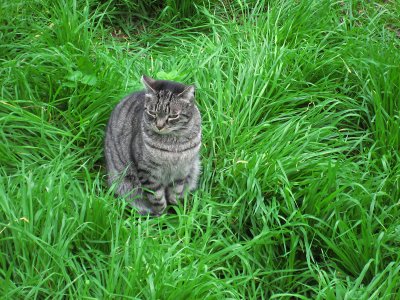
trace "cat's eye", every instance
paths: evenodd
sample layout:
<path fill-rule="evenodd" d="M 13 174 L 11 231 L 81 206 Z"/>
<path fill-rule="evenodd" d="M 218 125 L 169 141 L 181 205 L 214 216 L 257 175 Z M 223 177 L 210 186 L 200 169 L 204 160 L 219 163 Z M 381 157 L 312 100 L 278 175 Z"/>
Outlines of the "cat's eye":
<path fill-rule="evenodd" d="M 146 110 L 146 113 L 152 117 L 155 118 L 156 117 L 156 113 L 152 111 Z"/>
<path fill-rule="evenodd" d="M 170 120 L 175 120 L 179 118 L 179 115 L 178 114 L 175 114 L 171 115 L 167 118 Z"/>

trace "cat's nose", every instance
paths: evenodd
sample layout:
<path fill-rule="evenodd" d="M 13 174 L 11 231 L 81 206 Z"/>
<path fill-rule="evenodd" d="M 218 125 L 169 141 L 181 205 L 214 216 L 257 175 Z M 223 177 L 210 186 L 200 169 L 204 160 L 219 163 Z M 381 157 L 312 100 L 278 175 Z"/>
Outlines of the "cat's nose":
<path fill-rule="evenodd" d="M 157 120 L 156 125 L 157 129 L 161 130 L 164 126 L 166 124 L 164 122 L 158 121 Z"/>

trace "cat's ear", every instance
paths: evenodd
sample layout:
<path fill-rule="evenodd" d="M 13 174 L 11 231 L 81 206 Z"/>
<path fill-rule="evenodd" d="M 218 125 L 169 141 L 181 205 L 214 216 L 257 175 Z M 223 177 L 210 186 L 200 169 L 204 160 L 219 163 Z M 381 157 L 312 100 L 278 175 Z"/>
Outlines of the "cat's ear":
<path fill-rule="evenodd" d="M 147 91 L 152 93 L 156 94 L 155 84 L 156 82 L 157 81 L 152 78 L 144 75 L 143 74 L 141 80 Z"/>
<path fill-rule="evenodd" d="M 190 102 L 194 101 L 195 91 L 195 87 L 194 85 L 190 85 L 186 87 L 183 92 L 182 92 L 178 95 L 182 100 Z"/>

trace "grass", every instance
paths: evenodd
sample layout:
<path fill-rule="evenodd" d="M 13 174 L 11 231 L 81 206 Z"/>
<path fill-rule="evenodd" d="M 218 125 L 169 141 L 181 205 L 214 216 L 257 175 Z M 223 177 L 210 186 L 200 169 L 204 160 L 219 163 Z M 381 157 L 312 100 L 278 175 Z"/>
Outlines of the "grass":
<path fill-rule="evenodd" d="M 37 1 L 17 0 L 0 2 L 0 82 L 0 295 L 5 299 L 396 299 L 400 291 L 400 66 L 400 5 L 395 1 L 255 1 L 163 1 L 87 0 Z M 197 84 L 197 102 L 203 115 L 202 177 L 199 190 L 187 197 L 177 213 L 156 218 L 138 216 L 106 186 L 103 153 L 104 128 L 112 109 L 123 96 L 141 87 L 139 78 L 142 74 Z"/>

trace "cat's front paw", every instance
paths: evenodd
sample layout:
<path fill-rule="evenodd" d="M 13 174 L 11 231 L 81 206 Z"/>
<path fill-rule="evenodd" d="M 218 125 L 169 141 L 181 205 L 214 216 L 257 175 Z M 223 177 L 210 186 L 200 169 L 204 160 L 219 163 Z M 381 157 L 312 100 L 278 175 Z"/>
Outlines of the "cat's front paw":
<path fill-rule="evenodd" d="M 161 203 L 159 205 L 155 206 L 152 207 L 150 213 L 153 216 L 161 216 L 165 210 L 167 206 L 167 203 L 165 202 Z"/>
<path fill-rule="evenodd" d="M 168 204 L 172 205 L 176 205 L 178 204 L 177 197 L 175 193 L 172 193 L 167 195 L 167 200 Z"/>

